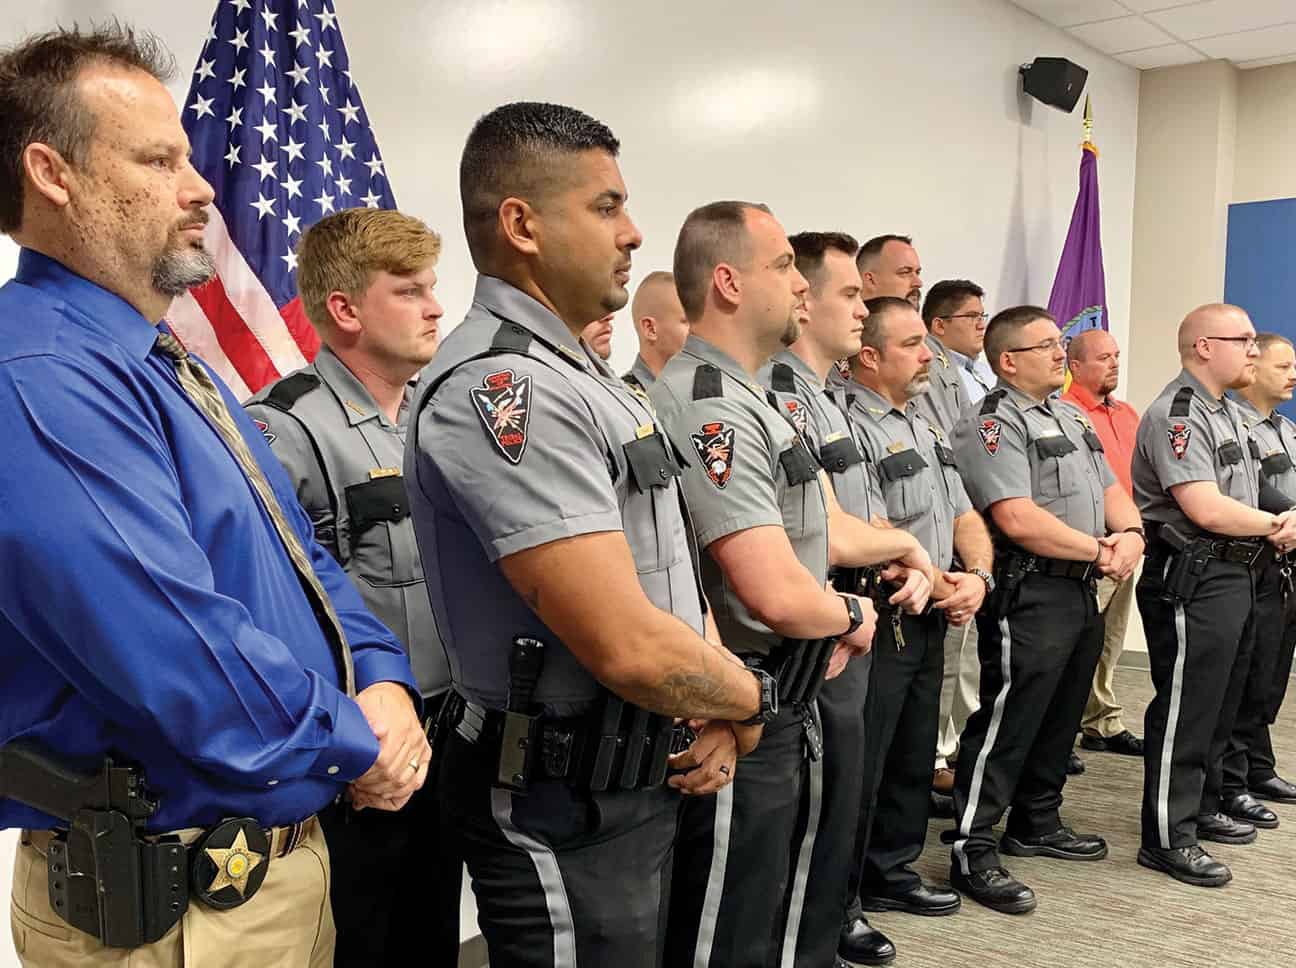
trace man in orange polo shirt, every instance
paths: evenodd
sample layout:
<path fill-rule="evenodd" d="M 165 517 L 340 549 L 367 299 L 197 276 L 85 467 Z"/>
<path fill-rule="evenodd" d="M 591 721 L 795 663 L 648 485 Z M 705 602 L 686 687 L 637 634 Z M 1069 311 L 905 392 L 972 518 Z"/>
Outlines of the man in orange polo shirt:
<path fill-rule="evenodd" d="M 1081 332 L 1068 345 L 1068 360 L 1073 382 L 1062 398 L 1075 406 L 1089 419 L 1102 441 L 1108 462 L 1120 485 L 1132 496 L 1131 463 L 1139 417 L 1134 408 L 1112 395 L 1118 384 L 1120 351 L 1114 338 L 1107 331 L 1094 329 Z M 1099 607 L 1105 614 L 1105 639 L 1103 652 L 1096 670 L 1092 690 L 1082 720 L 1082 748 L 1138 756 L 1143 754 L 1143 741 L 1125 728 L 1120 716 L 1122 709 L 1113 692 L 1113 677 L 1123 646 L 1134 588 L 1134 578 L 1120 583 L 1106 576 L 1098 582 Z"/>

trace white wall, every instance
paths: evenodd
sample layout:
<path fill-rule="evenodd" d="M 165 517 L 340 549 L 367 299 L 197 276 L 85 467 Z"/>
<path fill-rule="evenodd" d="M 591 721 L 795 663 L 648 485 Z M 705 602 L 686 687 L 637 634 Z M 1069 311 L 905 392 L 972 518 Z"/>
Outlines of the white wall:
<path fill-rule="evenodd" d="M 836 0 L 810 5 L 783 0 L 706 0 L 689 4 L 644 5 L 590 0 L 384 0 L 382 4 L 336 0 L 353 68 L 401 206 L 445 235 L 440 291 L 451 322 L 466 311 L 474 278 L 461 233 L 455 173 L 463 139 L 476 117 L 509 99 L 571 102 L 607 122 L 623 141 L 622 163 L 645 244 L 635 260 L 634 283 L 655 268 L 669 268 L 677 228 L 691 207 L 723 196 L 767 201 L 789 230 L 841 228 L 862 238 L 889 231 L 914 234 L 929 283 L 952 276 L 976 279 L 989 289 L 991 307 L 1047 299 L 1075 196 L 1081 134 L 1078 114 L 1067 116 L 1020 96 L 1016 66 L 1040 55 L 1063 55 L 1088 67 L 1100 149 L 1104 246 L 1112 329 L 1124 343 L 1128 328 L 1139 79 L 1137 72 L 1097 53 L 1003 0 L 920 0 L 901 6 L 882 0 Z M 210 0 L 28 0 L 0 18 L 0 45 L 37 29 L 112 15 L 157 31 L 175 53 L 182 72 L 174 91 L 182 98 L 214 5 Z M 624 312 L 614 342 L 614 364 L 627 368 L 636 348 Z M 12 272 L 12 246 L 0 242 L 0 280 Z M 7 869 L 12 836 L 0 836 L 0 870 Z"/>
<path fill-rule="evenodd" d="M 1128 316 L 1138 72 L 1106 58 L 1003 0 L 922 0 L 899 9 L 885 0 L 834 0 L 809 7 L 786 0 L 707 0 L 691 4 L 647 5 L 576 0 L 385 0 L 382 5 L 336 0 L 356 77 L 401 206 L 446 235 L 440 289 L 450 322 L 463 317 L 474 279 L 462 236 L 455 175 L 464 137 L 475 118 L 507 99 L 550 99 L 575 104 L 607 122 L 621 138 L 631 209 L 647 239 L 635 262 L 635 279 L 669 265 L 678 226 L 691 207 L 724 196 L 768 201 L 789 230 L 842 228 L 862 238 L 890 230 L 915 234 L 929 281 L 963 275 L 987 285 L 994 308 L 1023 300 L 1046 301 L 1075 195 L 1080 120 L 1019 96 L 1016 67 L 1038 55 L 1064 55 L 1089 67 L 1100 149 L 1105 253 L 1113 328 L 1123 340 Z M 199 0 L 178 4 L 164 0 L 48 0 L 23 18 L 27 24 L 114 14 L 159 31 L 187 74 L 196 60 L 212 6 Z M 614 341 L 614 363 L 627 366 L 634 354 L 632 330 L 623 322 Z M 20 32 L 5 22 L 0 37 Z"/>
<path fill-rule="evenodd" d="M 1238 120 L 1234 179 L 1231 202 L 1247 202 L 1296 196 L 1296 167 L 1291 163 L 1296 151 L 1296 128 L 1290 121 L 1296 114 L 1296 63 L 1239 72 Z"/>

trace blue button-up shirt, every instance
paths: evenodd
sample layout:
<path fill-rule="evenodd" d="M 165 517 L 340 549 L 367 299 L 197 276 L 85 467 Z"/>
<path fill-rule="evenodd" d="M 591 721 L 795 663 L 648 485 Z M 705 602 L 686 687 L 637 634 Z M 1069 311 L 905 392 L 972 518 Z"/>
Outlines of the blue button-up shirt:
<path fill-rule="evenodd" d="M 968 396 L 969 404 L 978 404 L 996 383 L 997 379 L 987 362 L 983 354 L 979 354 L 976 358 L 972 358 L 946 347 L 946 352 L 958 372 Z"/>
<path fill-rule="evenodd" d="M 379 747 L 358 705 L 341 691 L 335 659 L 276 530 L 229 449 L 180 388 L 172 360 L 152 349 L 159 331 L 125 301 L 43 256 L 24 249 L 16 278 L 0 288 L 0 423 L 5 437 L 0 489 L 0 742 L 29 736 L 75 767 L 95 769 L 105 754 L 140 765 L 162 806 L 147 826 L 155 831 L 208 824 L 229 816 L 252 816 L 267 826 L 293 822 L 318 810 L 374 762 Z M 230 411 L 308 553 L 352 645 L 358 689 L 381 680 L 414 686 L 407 659 L 394 637 L 367 611 L 344 573 L 316 541 L 286 475 L 255 426 L 216 377 Z M 0 799 L 0 827 L 51 827 L 55 820 L 11 799 Z"/>

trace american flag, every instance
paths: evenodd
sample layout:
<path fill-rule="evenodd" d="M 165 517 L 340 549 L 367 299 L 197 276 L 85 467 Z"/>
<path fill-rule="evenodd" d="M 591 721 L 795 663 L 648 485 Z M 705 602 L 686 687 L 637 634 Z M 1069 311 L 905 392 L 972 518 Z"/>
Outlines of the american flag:
<path fill-rule="evenodd" d="M 297 298 L 295 248 L 302 231 L 329 212 L 359 206 L 395 208 L 395 201 L 350 66 L 335 12 L 329 0 L 219 0 L 182 111 L 182 123 L 192 144 L 194 165 L 216 190 L 205 241 L 217 264 L 218 278 L 175 301 L 166 317 L 187 347 L 212 365 L 241 400 L 313 358 L 320 343 Z"/>

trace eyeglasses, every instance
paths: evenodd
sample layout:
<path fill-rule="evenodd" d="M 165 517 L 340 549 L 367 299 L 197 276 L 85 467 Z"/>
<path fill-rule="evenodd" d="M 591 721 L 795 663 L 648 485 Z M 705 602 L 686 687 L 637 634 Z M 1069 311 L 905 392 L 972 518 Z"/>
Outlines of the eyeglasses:
<path fill-rule="evenodd" d="M 1254 347 L 1258 346 L 1258 340 L 1256 336 L 1205 336 L 1200 338 L 1211 340 L 1240 343 L 1245 344 L 1245 349 L 1249 350 Z"/>
<path fill-rule="evenodd" d="M 961 319 L 978 320 L 984 322 L 989 318 L 989 314 L 984 312 L 979 313 L 964 313 L 941 317 L 948 320 Z"/>
<path fill-rule="evenodd" d="M 1053 338 L 1035 345 L 1004 350 L 1003 352 L 1012 353 L 1038 351 L 1052 353 L 1056 352 L 1062 348 L 1062 341 L 1058 338 Z"/>

